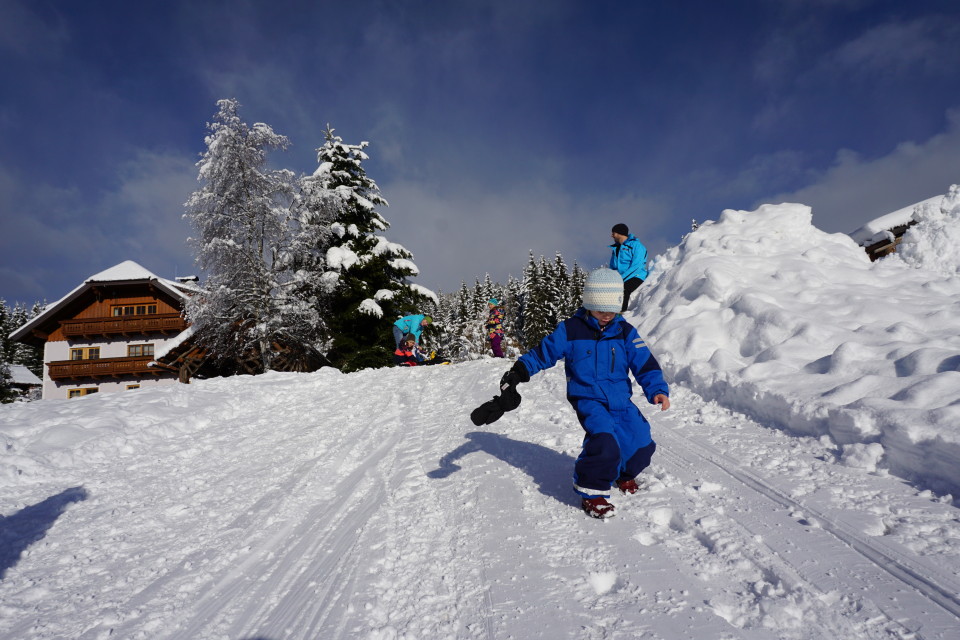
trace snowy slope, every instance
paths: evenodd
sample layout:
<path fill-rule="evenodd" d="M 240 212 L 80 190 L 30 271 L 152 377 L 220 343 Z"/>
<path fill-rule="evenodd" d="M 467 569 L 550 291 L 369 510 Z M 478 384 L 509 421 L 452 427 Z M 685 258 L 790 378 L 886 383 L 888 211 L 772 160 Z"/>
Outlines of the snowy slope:
<path fill-rule="evenodd" d="M 673 380 L 670 411 L 645 410 L 660 448 L 637 496 L 614 496 L 619 515 L 611 521 L 593 521 L 580 512 L 569 482 L 583 433 L 565 399 L 562 367 L 550 369 L 520 387 L 524 403 L 495 424 L 476 429 L 468 412 L 491 395 L 508 363 L 491 359 L 442 367 L 236 377 L 120 394 L 0 406 L 0 639 L 393 639 L 408 638 L 901 639 L 955 640 L 960 623 L 960 517 L 951 495 L 937 489 L 955 482 L 959 348 L 955 342 L 960 283 L 946 274 L 895 262 L 871 265 L 846 251 L 851 241 L 819 236 L 800 207 L 786 205 L 750 213 L 734 212 L 690 235 L 643 288 L 631 313 Z M 870 293 L 889 292 L 900 283 L 910 304 L 874 310 Z"/>
<path fill-rule="evenodd" d="M 5 407 L 1 414 L 5 445 L 2 482 L 3 581 L 0 585 L 0 637 L 9 638 L 655 638 L 953 638 L 960 618 L 960 522 L 951 503 L 892 477 L 838 464 L 839 449 L 825 440 L 785 436 L 677 388 L 672 411 L 650 414 L 661 448 L 642 496 L 616 499 L 622 511 L 612 522 L 592 521 L 579 512 L 568 484 L 581 433 L 564 400 L 562 369 L 552 369 L 525 386 L 522 407 L 485 430 L 471 427 L 468 409 L 486 398 L 504 364 L 488 360 L 447 367 L 340 374 L 334 371 L 214 380 L 138 393 Z"/>

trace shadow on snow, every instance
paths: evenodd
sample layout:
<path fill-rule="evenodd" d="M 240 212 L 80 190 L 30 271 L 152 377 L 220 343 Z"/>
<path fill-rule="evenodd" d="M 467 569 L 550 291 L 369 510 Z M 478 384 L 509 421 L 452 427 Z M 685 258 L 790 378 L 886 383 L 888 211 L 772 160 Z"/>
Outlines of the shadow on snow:
<path fill-rule="evenodd" d="M 541 494 L 551 497 L 564 504 L 575 506 L 579 506 L 579 499 L 571 488 L 574 459 L 568 455 L 559 453 L 541 445 L 512 439 L 500 434 L 485 432 L 472 432 L 465 434 L 469 440 L 440 459 L 438 468 L 427 473 L 428 477 L 436 479 L 446 478 L 461 469 L 457 461 L 474 452 L 485 452 L 528 474 L 536 485 Z"/>
<path fill-rule="evenodd" d="M 74 487 L 65 490 L 59 494 L 50 497 L 37 504 L 29 506 L 10 516 L 0 516 L 0 581 L 4 578 L 7 570 L 15 566 L 23 553 L 29 546 L 42 539 L 70 504 L 86 500 L 89 494 L 83 487 Z"/>

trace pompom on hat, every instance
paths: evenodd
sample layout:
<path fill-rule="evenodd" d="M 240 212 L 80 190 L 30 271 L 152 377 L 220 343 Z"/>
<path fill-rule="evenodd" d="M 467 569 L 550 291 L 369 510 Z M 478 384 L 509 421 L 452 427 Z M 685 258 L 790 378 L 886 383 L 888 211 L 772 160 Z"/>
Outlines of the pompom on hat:
<path fill-rule="evenodd" d="M 607 268 L 599 268 L 589 273 L 584 284 L 583 297 L 583 307 L 592 311 L 621 313 L 624 291 L 623 279 L 618 272 Z"/>

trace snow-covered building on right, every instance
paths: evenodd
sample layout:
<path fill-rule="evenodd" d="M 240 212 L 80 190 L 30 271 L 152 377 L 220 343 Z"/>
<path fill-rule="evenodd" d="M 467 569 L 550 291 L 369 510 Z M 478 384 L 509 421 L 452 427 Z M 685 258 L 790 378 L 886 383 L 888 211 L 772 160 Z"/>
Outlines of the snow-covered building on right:
<path fill-rule="evenodd" d="M 915 211 L 930 206 L 939 207 L 945 196 L 939 195 L 874 219 L 849 234 L 859 245 L 863 247 L 872 261 L 895 252 L 907 230 L 917 222 Z"/>

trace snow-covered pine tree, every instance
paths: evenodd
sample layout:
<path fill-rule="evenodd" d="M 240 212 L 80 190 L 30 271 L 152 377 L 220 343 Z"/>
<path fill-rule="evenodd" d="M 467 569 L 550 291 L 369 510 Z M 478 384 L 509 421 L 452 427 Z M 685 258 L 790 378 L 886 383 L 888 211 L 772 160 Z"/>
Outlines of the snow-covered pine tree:
<path fill-rule="evenodd" d="M 425 300 L 421 311 L 433 318 L 429 333 L 422 336 L 422 344 L 431 350 L 435 351 L 450 359 L 452 352 L 456 350 L 457 335 L 453 329 L 455 325 L 452 321 L 455 311 L 456 299 L 455 295 L 446 293 L 441 290 L 437 290 L 435 299 L 429 297 Z"/>
<path fill-rule="evenodd" d="M 467 327 L 471 321 L 472 315 L 472 306 L 473 294 L 464 281 L 461 281 L 461 286 L 456 294 L 451 294 L 451 305 L 450 316 L 448 320 L 451 334 L 451 341 L 445 354 L 457 361 L 472 359 L 473 355 L 470 350 L 469 341 L 463 337 Z"/>
<path fill-rule="evenodd" d="M 14 362 L 25 366 L 33 373 L 42 379 L 44 367 L 44 350 L 43 346 L 32 346 L 20 343 L 18 347 L 19 354 Z M 31 320 L 41 314 L 47 306 L 45 301 L 41 302 L 35 302 L 31 307 L 24 322 Z"/>
<path fill-rule="evenodd" d="M 565 316 L 571 316 L 582 304 L 583 290 L 587 273 L 579 266 L 579 264 L 575 261 L 573 266 L 569 284 L 569 290 L 568 297 L 569 305 Z"/>
<path fill-rule="evenodd" d="M 554 327 L 570 315 L 570 277 L 562 256 L 558 251 L 549 270 L 551 274 L 550 290 L 549 295 L 550 299 L 551 315 L 550 319 Z"/>
<path fill-rule="evenodd" d="M 483 284 L 477 278 L 473 289 L 472 302 L 472 313 L 474 318 L 486 318 L 487 304 L 490 297 L 486 295 Z"/>
<path fill-rule="evenodd" d="M 220 100 L 214 121 L 208 124 L 207 149 L 198 161 L 200 188 L 187 200 L 185 216 L 196 229 L 197 237 L 189 239 L 196 251 L 196 264 L 207 273 L 203 294 L 189 298 L 185 311 L 195 330 L 195 340 L 223 361 L 233 362 L 239 370 L 258 374 L 270 368 L 279 351 L 308 359 L 311 354 L 320 320 L 315 307 L 298 297 L 285 256 L 289 256 L 289 217 L 294 188 L 293 174 L 285 170 L 271 170 L 266 167 L 267 152 L 288 147 L 287 137 L 275 133 L 269 125 L 257 122 L 251 127 L 240 119 L 237 100 Z"/>
<path fill-rule="evenodd" d="M 6 363 L 11 361 L 13 350 L 13 342 L 10 337 L 10 333 L 17 329 L 12 324 L 10 311 L 5 300 L 0 299 L 0 363 Z"/>
<path fill-rule="evenodd" d="M 20 396 L 12 386 L 12 378 L 9 366 L 5 361 L 0 360 L 0 403 L 5 404 L 13 402 Z"/>
<path fill-rule="evenodd" d="M 335 283 L 330 299 L 330 307 L 334 312 L 328 320 L 332 338 L 332 346 L 327 355 L 331 363 L 345 372 L 391 364 L 393 348 L 392 325 L 399 317 L 420 311 L 426 298 L 436 298 L 434 293 L 408 280 L 419 273 L 408 250 L 378 234 L 390 226 L 375 208 L 388 205 L 375 182 L 367 176 L 362 164 L 368 157 L 364 151 L 369 143 L 347 144 L 327 125 L 324 144 L 318 151 L 318 168 L 314 175 L 322 188 L 336 192 L 343 203 L 331 228 L 335 235 L 326 255 L 328 278 Z"/>
<path fill-rule="evenodd" d="M 550 286 L 546 263 L 542 255 L 537 262 L 531 252 L 523 276 L 523 291 L 525 302 L 523 319 L 524 331 L 524 348 L 529 349 L 534 347 L 556 327 L 551 322 L 551 311 L 548 293 Z"/>
<path fill-rule="evenodd" d="M 510 275 L 504 292 L 505 324 L 505 330 L 508 337 L 515 341 L 518 346 L 524 344 L 524 327 L 523 318 L 525 306 L 525 296 L 523 290 L 523 281 Z"/>
<path fill-rule="evenodd" d="M 317 334 L 324 341 L 317 347 L 324 356 L 329 349 L 330 332 L 325 322 L 332 314 L 330 297 L 336 287 L 339 274 L 327 270 L 326 254 L 337 238 L 332 229 L 345 202 L 339 193 L 324 186 L 324 175 L 314 174 L 300 177 L 298 192 L 291 208 L 292 239 L 288 260 L 288 268 L 291 273 L 292 286 L 298 298 L 315 308 L 320 320 Z"/>

